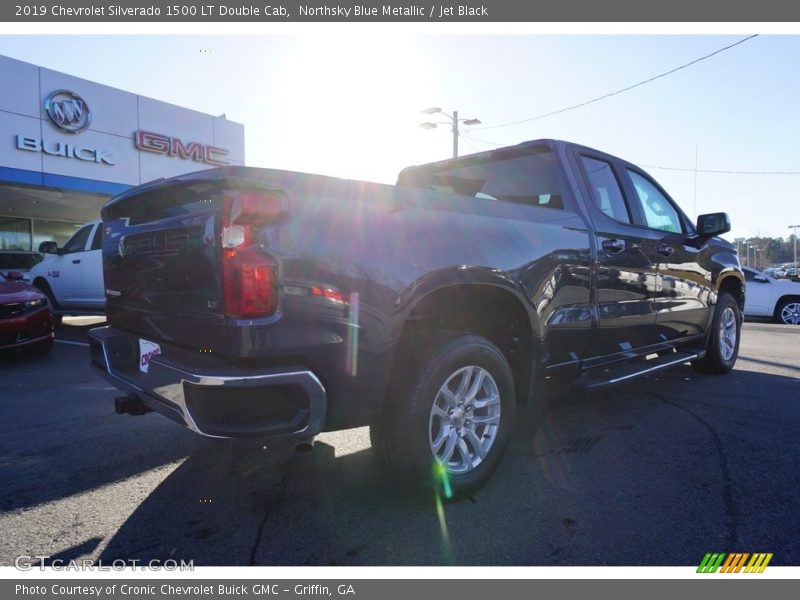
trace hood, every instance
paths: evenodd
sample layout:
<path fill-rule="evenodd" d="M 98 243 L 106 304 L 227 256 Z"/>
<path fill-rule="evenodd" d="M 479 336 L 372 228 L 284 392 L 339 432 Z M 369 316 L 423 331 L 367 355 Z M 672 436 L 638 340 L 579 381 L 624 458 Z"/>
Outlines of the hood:
<path fill-rule="evenodd" d="M 23 282 L 15 281 L 4 281 L 0 283 L 0 304 L 11 304 L 24 302 L 45 297 L 43 293 L 33 286 Z"/>

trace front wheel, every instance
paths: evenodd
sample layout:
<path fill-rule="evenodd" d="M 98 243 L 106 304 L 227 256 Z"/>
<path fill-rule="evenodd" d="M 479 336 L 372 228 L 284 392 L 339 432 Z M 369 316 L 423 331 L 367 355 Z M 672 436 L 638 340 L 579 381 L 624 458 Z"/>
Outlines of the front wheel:
<path fill-rule="evenodd" d="M 728 293 L 723 293 L 719 295 L 706 348 L 706 354 L 703 359 L 691 362 L 698 372 L 717 374 L 726 374 L 732 370 L 738 356 L 741 333 L 741 327 L 742 319 L 739 307 L 732 295 Z"/>
<path fill-rule="evenodd" d="M 432 345 L 430 351 L 405 365 L 404 373 L 388 401 L 388 406 L 377 423 L 373 424 L 370 431 L 372 443 L 381 462 L 397 481 L 408 488 L 432 490 L 446 498 L 458 497 L 475 490 L 486 482 L 499 463 L 509 440 L 515 406 L 513 377 L 507 361 L 500 350 L 487 339 L 467 334 L 456 334 L 445 337 Z"/>

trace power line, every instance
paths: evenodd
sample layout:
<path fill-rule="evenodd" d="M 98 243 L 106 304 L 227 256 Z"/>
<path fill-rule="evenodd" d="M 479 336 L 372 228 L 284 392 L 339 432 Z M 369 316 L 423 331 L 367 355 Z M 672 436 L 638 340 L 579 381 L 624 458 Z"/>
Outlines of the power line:
<path fill-rule="evenodd" d="M 750 40 L 760 35 L 755 33 L 736 42 L 663 73 L 654 76 L 629 86 L 583 102 L 568 107 L 532 117 L 520 120 L 497 125 L 481 127 L 472 129 L 475 131 L 499 128 L 530 122 L 576 109 L 608 98 L 631 90 L 672 74 L 705 60 Z"/>
<path fill-rule="evenodd" d="M 715 174 L 735 174 L 758 175 L 800 175 L 800 171 L 765 171 L 743 170 L 722 170 L 700 169 L 687 168 L 669 167 L 643 164 L 642 167 L 646 168 L 686 172 L 710 173 Z"/>

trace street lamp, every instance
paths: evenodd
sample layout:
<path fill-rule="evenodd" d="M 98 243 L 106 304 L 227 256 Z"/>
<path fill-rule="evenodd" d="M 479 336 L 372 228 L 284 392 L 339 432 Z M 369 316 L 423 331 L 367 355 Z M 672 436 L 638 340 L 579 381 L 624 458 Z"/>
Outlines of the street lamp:
<path fill-rule="evenodd" d="M 422 111 L 423 114 L 433 115 L 434 114 L 441 114 L 447 117 L 451 121 L 447 122 L 426 122 L 419 125 L 424 129 L 433 129 L 440 125 L 450 125 L 453 136 L 453 158 L 457 158 L 458 154 L 458 141 L 459 133 L 458 124 L 459 122 L 469 126 L 481 124 L 480 119 L 458 119 L 458 111 L 453 111 L 452 115 L 444 111 L 438 107 L 434 107 Z"/>
<path fill-rule="evenodd" d="M 753 257 L 756 271 L 757 270 L 759 269 L 758 255 L 759 247 L 755 246 L 753 248 L 754 252 Z"/>
<path fill-rule="evenodd" d="M 794 229 L 794 259 L 795 277 L 800 275 L 797 271 L 798 267 L 797 244 L 797 229 L 800 225 L 790 225 L 788 229 Z"/>

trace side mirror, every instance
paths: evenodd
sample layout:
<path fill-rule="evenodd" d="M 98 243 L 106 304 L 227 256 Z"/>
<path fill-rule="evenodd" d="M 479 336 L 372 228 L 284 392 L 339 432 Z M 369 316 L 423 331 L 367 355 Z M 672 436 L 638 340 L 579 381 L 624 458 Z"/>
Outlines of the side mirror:
<path fill-rule="evenodd" d="M 38 251 L 43 254 L 58 254 L 58 249 L 57 245 L 55 241 L 45 241 L 41 242 L 38 248 Z"/>
<path fill-rule="evenodd" d="M 754 275 L 752 280 L 761 283 L 769 283 L 769 281 L 766 276 L 760 275 Z"/>
<path fill-rule="evenodd" d="M 9 280 L 18 281 L 22 281 L 23 279 L 23 275 L 21 272 L 17 271 L 8 271 L 6 274 L 6 278 Z"/>
<path fill-rule="evenodd" d="M 730 231 L 731 226 L 729 217 L 727 213 L 722 212 L 718 213 L 714 213 L 699 215 L 697 221 L 697 232 L 703 236 L 714 236 L 723 234 Z"/>

